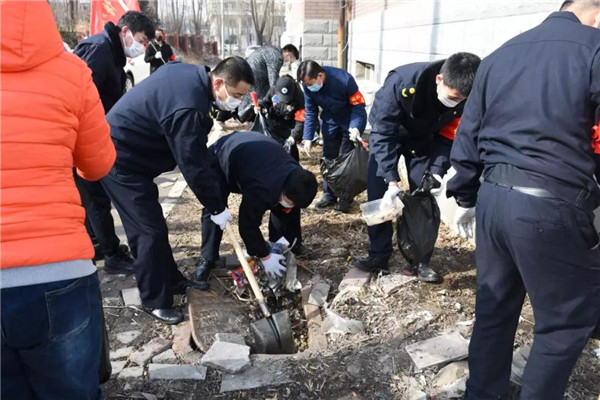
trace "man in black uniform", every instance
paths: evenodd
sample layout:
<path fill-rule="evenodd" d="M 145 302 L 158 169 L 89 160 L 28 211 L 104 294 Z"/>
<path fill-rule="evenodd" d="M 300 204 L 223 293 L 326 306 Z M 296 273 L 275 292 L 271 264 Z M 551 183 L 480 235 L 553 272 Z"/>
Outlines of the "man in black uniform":
<path fill-rule="evenodd" d="M 136 57 L 143 54 L 145 44 L 154 37 L 154 26 L 152 21 L 142 13 L 132 11 L 126 13 L 121 17 L 116 26 L 111 22 L 106 23 L 103 32 L 85 39 L 75 48 L 74 53 L 85 61 L 92 72 L 92 77 L 101 99 L 105 112 L 108 113 L 113 106 L 123 95 L 125 82 L 125 73 L 123 69 L 126 62 L 126 57 Z M 83 204 L 86 210 L 86 226 L 94 243 L 97 255 L 95 259 L 105 258 L 104 269 L 106 273 L 133 273 L 133 263 L 126 245 L 119 245 L 119 239 L 115 233 L 114 222 L 111 213 L 111 203 L 109 198 L 99 182 L 89 182 L 74 173 L 75 180 L 81 196 Z"/>
<path fill-rule="evenodd" d="M 260 230 L 262 219 L 266 211 L 270 209 L 269 232 L 269 241 L 274 242 L 283 236 L 293 246 L 302 246 L 300 209 L 308 207 L 316 195 L 318 185 L 314 174 L 302 168 L 283 148 L 277 141 L 257 132 L 237 132 L 220 139 L 209 148 L 214 175 L 218 176 L 218 184 L 222 198 L 226 199 L 230 193 L 242 193 L 242 200 L 239 211 L 239 232 L 249 255 L 259 257 L 268 273 L 279 277 L 285 269 L 281 264 L 284 256 L 277 254 L 271 254 L 271 246 L 264 240 Z M 204 260 L 200 265 L 197 272 L 198 279 L 205 282 L 219 257 L 219 248 L 223 232 L 209 219 L 210 215 L 204 208 L 202 216 L 202 255 Z"/>
<path fill-rule="evenodd" d="M 451 162 L 458 174 L 449 181 L 447 195 L 455 197 L 459 206 L 455 222 L 464 226 L 467 235 L 477 203 L 476 222 L 477 293 L 474 330 L 469 349 L 470 378 L 467 383 L 466 399 L 500 399 L 508 394 L 514 337 L 525 295 L 529 295 L 535 317 L 533 344 L 524 373 L 520 399 L 562 400 L 571 370 L 600 318 L 600 258 L 599 237 L 593 225 L 593 210 L 600 205 L 600 191 L 596 179 L 600 160 L 591 147 L 592 128 L 600 102 L 600 30 L 600 0 L 573 0 L 565 3 L 561 12 L 552 13 L 541 25 L 512 39 L 482 61 L 467 103 L 451 154 Z"/>
<path fill-rule="evenodd" d="M 179 311 L 172 308 L 173 294 L 184 294 L 186 287 L 192 286 L 207 290 L 208 285 L 186 280 L 178 270 L 169 244 L 167 227 L 158 198 L 158 191 L 153 179 L 160 174 L 172 170 L 178 165 L 191 189 L 210 215 L 210 219 L 223 228 L 231 216 L 209 165 L 206 145 L 213 122 L 209 115 L 213 101 L 219 109 L 233 110 L 253 82 L 252 72 L 246 61 L 238 57 L 231 57 L 220 62 L 211 73 L 207 74 L 204 67 L 189 64 L 173 63 L 164 66 L 130 91 L 115 105 L 107 117 L 117 153 L 115 165 L 107 177 L 101 181 L 121 216 L 128 239 L 137 253 L 134 266 L 143 306 L 154 318 L 170 324 L 179 323 L 183 317 Z"/>
<path fill-rule="evenodd" d="M 447 59 L 429 63 L 416 63 L 402 66 L 390 72 L 381 89 L 377 92 L 369 118 L 372 128 L 370 139 L 370 157 L 368 169 L 368 201 L 384 198 L 385 205 L 391 205 L 400 192 L 398 166 L 400 155 L 404 155 L 409 173 L 408 177 L 411 191 L 418 187 L 425 171 L 430 171 L 440 182 L 450 166 L 449 157 L 456 129 L 464 107 L 464 100 L 470 93 L 474 77 L 480 62 L 479 57 L 469 53 L 456 53 Z M 393 222 L 386 222 L 381 224 L 368 227 L 370 249 L 368 257 L 356 260 L 354 265 L 365 271 L 388 270 L 388 261 L 392 253 Z M 439 276 L 429 265 L 431 253 L 421 263 L 407 267 L 404 272 L 427 282 L 439 282 Z"/>
<path fill-rule="evenodd" d="M 164 30 L 160 29 L 156 29 L 156 36 L 155 40 L 149 43 L 146 49 L 144 60 L 145 62 L 150 64 L 150 73 L 155 72 L 160 67 L 171 61 L 176 61 L 171 47 L 165 40 Z"/>
<path fill-rule="evenodd" d="M 276 137 L 274 138 L 290 148 L 290 153 L 295 160 L 299 162 L 299 154 L 297 146 L 302 140 L 305 116 L 304 101 L 304 95 L 300 86 L 291 76 L 283 76 L 278 79 L 276 85 L 270 89 L 266 96 L 259 102 L 260 106 L 266 113 L 266 119 L 268 130 Z"/>

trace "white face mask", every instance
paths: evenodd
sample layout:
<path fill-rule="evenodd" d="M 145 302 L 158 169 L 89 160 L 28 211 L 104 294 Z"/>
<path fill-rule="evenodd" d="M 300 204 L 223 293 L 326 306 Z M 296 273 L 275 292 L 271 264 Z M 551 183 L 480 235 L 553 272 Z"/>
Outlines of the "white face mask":
<path fill-rule="evenodd" d="M 456 107 L 460 102 L 458 101 L 452 100 L 447 97 L 444 92 L 443 88 L 443 84 L 440 80 L 440 83 L 438 83 L 437 88 L 438 99 L 445 107 L 452 108 Z"/>
<path fill-rule="evenodd" d="M 293 208 L 296 206 L 292 203 L 289 203 L 285 200 L 282 198 L 279 202 L 280 205 L 285 208 Z"/>
<path fill-rule="evenodd" d="M 130 36 L 132 40 L 132 43 L 130 47 L 125 46 L 125 41 L 123 38 L 123 46 L 124 52 L 127 57 L 134 58 L 139 56 L 145 53 L 145 50 L 143 45 L 135 40 L 131 31 L 128 31 L 126 35 Z"/>
<path fill-rule="evenodd" d="M 216 106 L 220 109 L 224 111 L 232 111 L 236 109 L 240 104 L 242 101 L 229 95 L 229 94 L 225 85 L 225 91 L 227 95 L 227 99 L 224 101 L 221 100 L 217 97 L 215 101 Z"/>

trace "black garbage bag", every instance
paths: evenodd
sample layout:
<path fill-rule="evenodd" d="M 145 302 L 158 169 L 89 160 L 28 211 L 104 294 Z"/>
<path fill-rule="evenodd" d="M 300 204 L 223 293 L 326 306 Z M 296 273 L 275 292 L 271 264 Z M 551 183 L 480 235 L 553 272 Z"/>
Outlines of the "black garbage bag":
<path fill-rule="evenodd" d="M 367 188 L 367 182 L 368 152 L 362 145 L 357 144 L 353 150 L 333 160 L 329 160 L 324 158 L 321 161 L 321 170 L 323 177 L 337 196 L 342 199 L 351 200 Z"/>
<path fill-rule="evenodd" d="M 289 144 L 279 136 L 273 133 L 269 127 L 266 117 L 260 111 L 256 116 L 253 124 L 250 130 L 252 131 L 261 133 L 265 135 L 274 139 L 281 144 L 288 153 L 291 153 L 292 149 L 290 144 Z"/>
<path fill-rule="evenodd" d="M 431 189 L 438 187 L 439 183 L 433 177 L 429 171 L 426 171 L 423 177 L 419 188 L 412 193 L 401 193 L 401 199 L 404 205 L 402 214 L 397 221 L 397 236 L 399 249 L 404 257 L 411 265 L 415 265 L 423 260 L 427 255 L 433 251 L 438 234 L 441 219 L 440 216 L 440 211 L 434 196 L 430 194 Z"/>

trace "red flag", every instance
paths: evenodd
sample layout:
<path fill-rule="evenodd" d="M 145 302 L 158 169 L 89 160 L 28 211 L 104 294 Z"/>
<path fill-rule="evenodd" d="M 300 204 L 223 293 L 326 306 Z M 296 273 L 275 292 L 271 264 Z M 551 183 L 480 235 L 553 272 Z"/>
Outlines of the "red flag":
<path fill-rule="evenodd" d="M 91 10 L 90 21 L 90 35 L 93 35 L 102 32 L 106 23 L 110 21 L 116 24 L 122 15 L 129 11 L 140 11 L 139 3 L 138 0 L 92 0 L 90 10 Z"/>

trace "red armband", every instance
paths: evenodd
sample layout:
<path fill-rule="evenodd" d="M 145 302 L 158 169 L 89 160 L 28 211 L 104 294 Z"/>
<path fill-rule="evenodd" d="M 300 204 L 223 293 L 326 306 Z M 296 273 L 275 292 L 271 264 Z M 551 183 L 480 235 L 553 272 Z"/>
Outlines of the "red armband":
<path fill-rule="evenodd" d="M 600 130 L 598 125 L 597 125 L 593 127 L 593 132 L 591 142 L 592 148 L 594 153 L 596 154 L 600 154 Z"/>
<path fill-rule="evenodd" d="M 361 92 L 359 91 L 358 91 L 349 97 L 349 101 L 352 106 L 360 105 L 364 105 L 365 103 L 365 99 Z"/>
<path fill-rule="evenodd" d="M 460 118 L 454 118 L 450 123 L 440 130 L 439 134 L 444 137 L 448 139 L 453 140 L 455 139 L 456 134 L 460 120 Z"/>
<path fill-rule="evenodd" d="M 298 122 L 305 122 L 305 109 L 301 109 L 301 110 L 296 111 L 295 116 L 295 121 Z"/>

